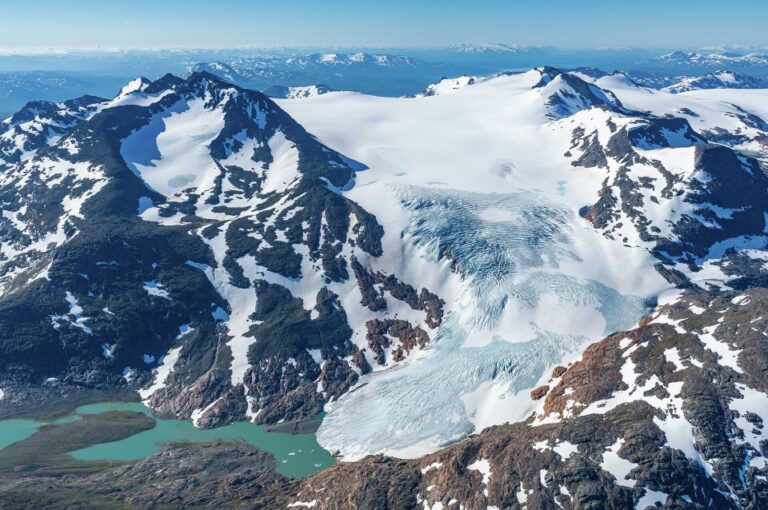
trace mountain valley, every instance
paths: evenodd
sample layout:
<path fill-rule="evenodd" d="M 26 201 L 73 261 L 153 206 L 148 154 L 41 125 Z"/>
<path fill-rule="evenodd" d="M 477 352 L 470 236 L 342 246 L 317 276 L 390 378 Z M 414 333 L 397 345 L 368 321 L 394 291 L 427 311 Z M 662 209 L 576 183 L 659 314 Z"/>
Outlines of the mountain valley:
<path fill-rule="evenodd" d="M 34 101 L 0 123 L 0 417 L 26 417 L 97 401 L 139 400 L 159 417 L 186 420 L 202 430 L 243 422 L 299 431 L 310 419 L 320 445 L 335 455 L 340 464 L 299 480 L 277 473 L 274 459 L 242 443 L 178 444 L 135 463 L 64 476 L 22 475 L 0 488 L 0 498 L 62 508 L 96 506 L 221 506 L 217 496 L 238 485 L 232 507 L 385 508 L 762 508 L 768 505 L 767 419 L 768 287 L 768 91 L 760 80 L 722 72 L 660 88 L 647 88 L 627 74 L 539 67 L 524 71 L 443 79 L 411 97 L 385 97 L 335 89 L 334 84 L 274 89 L 269 95 L 234 84 L 242 70 L 206 65 L 184 77 L 136 78 L 111 99 L 87 96 L 60 102 Z M 334 55 L 334 65 L 418 66 L 418 61 Z M 328 65 L 321 55 L 296 66 Z M 197 490 L 180 490 L 192 472 Z"/>

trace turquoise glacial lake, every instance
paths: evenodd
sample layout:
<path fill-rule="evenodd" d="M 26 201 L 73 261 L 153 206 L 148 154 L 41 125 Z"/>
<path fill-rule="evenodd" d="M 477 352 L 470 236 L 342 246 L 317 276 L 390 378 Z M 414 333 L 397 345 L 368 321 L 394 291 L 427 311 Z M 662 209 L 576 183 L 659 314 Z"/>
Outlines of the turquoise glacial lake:
<path fill-rule="evenodd" d="M 69 452 L 72 457 L 85 461 L 94 460 L 137 461 L 161 450 L 164 444 L 175 442 L 207 442 L 217 440 L 240 440 L 273 455 L 276 460 L 277 471 L 285 475 L 295 477 L 305 477 L 329 467 L 335 463 L 335 459 L 318 444 L 314 434 L 292 434 L 277 432 L 268 432 L 265 427 L 247 422 L 239 422 L 214 429 L 198 429 L 187 420 L 161 419 L 153 416 L 150 409 L 139 403 L 119 403 L 115 402 L 88 405 L 77 408 L 71 415 L 52 421 L 13 419 L 0 421 L 0 449 L 31 436 L 43 425 L 60 423 L 80 419 L 81 415 L 102 413 L 110 411 L 130 411 L 143 413 L 155 419 L 155 427 L 118 441 L 95 444 L 86 448 Z"/>

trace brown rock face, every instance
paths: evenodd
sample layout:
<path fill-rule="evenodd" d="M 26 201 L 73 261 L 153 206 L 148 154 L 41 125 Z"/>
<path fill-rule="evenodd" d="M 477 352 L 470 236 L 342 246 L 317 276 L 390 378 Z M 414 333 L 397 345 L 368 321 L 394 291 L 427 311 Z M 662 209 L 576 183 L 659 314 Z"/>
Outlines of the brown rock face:
<path fill-rule="evenodd" d="M 355 463 L 343 463 L 336 465 L 333 471 L 326 471 L 308 479 L 302 484 L 300 492 L 293 499 L 294 504 L 300 502 L 308 504 L 315 500 L 314 507 L 321 508 L 354 509 L 377 509 L 410 510 L 416 508 L 415 492 L 420 485 L 422 477 L 417 465 L 411 461 L 402 460 L 378 456 L 374 456 Z"/>
<path fill-rule="evenodd" d="M 418 293 L 415 288 L 401 281 L 393 275 L 389 275 L 379 272 L 374 273 L 363 267 L 357 259 L 353 257 L 351 263 L 362 297 L 361 304 L 373 311 L 381 311 L 386 309 L 385 291 L 389 293 L 393 298 L 406 303 L 413 309 L 426 312 L 426 323 L 431 328 L 436 328 L 441 324 L 443 316 L 444 301 L 423 287 Z"/>
<path fill-rule="evenodd" d="M 152 508 L 195 508 L 270 509 L 286 508 L 299 485 L 299 481 L 275 473 L 275 458 L 244 444 L 225 442 L 184 446 L 163 451 L 136 463 L 79 478 L 69 477 L 62 478 L 28 479 L 12 484 L 0 484 L 0 508 L 90 509 L 125 508 L 147 509 Z"/>
<path fill-rule="evenodd" d="M 360 370 L 363 375 L 369 373 L 373 370 L 365 357 L 364 350 L 358 350 L 353 356 L 352 361 Z"/>
<path fill-rule="evenodd" d="M 558 366 L 553 369 L 552 376 L 554 378 L 558 378 L 562 376 L 566 371 L 566 367 L 560 366 Z"/>
<path fill-rule="evenodd" d="M 361 304 L 374 311 L 386 310 L 386 301 L 383 296 L 383 290 L 377 290 L 375 286 L 377 282 L 375 276 L 364 268 L 355 257 L 351 257 L 351 265 L 356 278 L 362 297 Z"/>
<path fill-rule="evenodd" d="M 376 362 L 382 365 L 386 364 L 386 356 L 385 352 L 392 344 L 390 336 L 399 340 L 399 346 L 392 353 L 394 361 L 400 361 L 412 350 L 417 346 L 423 348 L 429 341 L 429 337 L 425 331 L 417 326 L 413 327 L 408 321 L 396 319 L 387 319 L 383 320 L 375 319 L 366 323 L 368 344 L 375 357 Z"/>
<path fill-rule="evenodd" d="M 569 401 L 574 401 L 580 404 L 587 404 L 600 399 L 608 398 L 616 388 L 622 388 L 622 377 L 620 371 L 623 361 L 620 354 L 619 345 L 620 340 L 631 335 L 631 333 L 619 333 L 587 348 L 583 354 L 581 360 L 573 364 L 568 370 L 561 373 L 561 380 L 549 393 L 545 402 L 544 413 L 548 415 L 553 413 L 564 414 Z M 577 408 L 572 411 L 578 415 Z"/>
<path fill-rule="evenodd" d="M 543 385 L 531 391 L 531 400 L 539 400 L 545 396 L 548 392 L 550 388 L 549 387 L 548 385 Z"/>

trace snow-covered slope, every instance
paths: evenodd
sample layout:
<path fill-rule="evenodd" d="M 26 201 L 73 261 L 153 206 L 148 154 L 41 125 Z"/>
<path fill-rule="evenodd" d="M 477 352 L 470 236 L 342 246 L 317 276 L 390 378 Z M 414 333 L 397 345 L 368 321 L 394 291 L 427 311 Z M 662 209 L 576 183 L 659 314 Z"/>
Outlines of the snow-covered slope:
<path fill-rule="evenodd" d="M 685 119 L 694 130 L 713 142 L 721 143 L 754 157 L 765 160 L 765 137 L 768 132 L 765 103 L 766 91 L 762 89 L 718 89 L 693 91 L 675 94 L 639 87 L 622 75 L 617 74 L 598 79 L 595 83 L 599 86 L 612 90 L 625 106 L 641 111 L 647 111 L 659 116 L 672 116 Z"/>
<path fill-rule="evenodd" d="M 402 240 L 418 249 L 419 258 L 409 257 L 403 270 L 426 275 L 429 261 L 448 263 L 458 277 L 430 286 L 447 301 L 447 319 L 433 347 L 397 371 L 371 377 L 367 385 L 333 403 L 318 434 L 323 444 L 353 457 L 380 450 L 409 456 L 455 439 L 477 428 L 526 415 L 526 406 L 516 403 L 553 362 L 592 338 L 638 319 L 643 312 L 643 299 L 658 296 L 670 285 L 653 270 L 660 246 L 680 242 L 669 226 L 725 221 L 746 207 L 752 219 L 739 218 L 721 231 L 726 238 L 759 233 L 764 229 L 765 192 L 729 209 L 714 198 L 688 198 L 673 191 L 664 203 L 662 189 L 675 183 L 683 190 L 697 170 L 697 146 L 707 147 L 702 136 L 693 131 L 684 118 L 668 119 L 647 114 L 610 87 L 551 69 L 540 69 L 517 75 L 501 76 L 439 96 L 392 100 L 354 94 L 341 94 L 281 105 L 327 143 L 370 166 L 348 195 L 378 217 L 384 226 L 384 253 L 402 250 Z M 671 95 L 643 89 L 616 75 L 607 80 L 631 99 L 647 94 L 662 102 Z M 743 192 L 763 185 L 756 167 L 724 149 L 745 178 Z M 606 225 L 580 217 L 593 205 L 624 217 Z M 620 196 L 628 192 L 641 215 L 634 218 Z M 716 241 L 705 236 L 706 249 Z M 625 235 L 610 232 L 618 225 Z M 462 371 L 449 370 L 460 363 Z"/>

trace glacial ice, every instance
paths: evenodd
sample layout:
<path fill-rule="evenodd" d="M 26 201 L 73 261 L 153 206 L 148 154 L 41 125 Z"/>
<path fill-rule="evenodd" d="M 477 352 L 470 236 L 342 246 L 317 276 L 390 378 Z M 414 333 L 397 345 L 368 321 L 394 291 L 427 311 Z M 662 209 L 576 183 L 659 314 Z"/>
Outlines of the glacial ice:
<path fill-rule="evenodd" d="M 527 390 L 536 385 L 552 366 L 597 337 L 632 326 L 649 308 L 644 298 L 622 295 L 602 283 L 566 273 L 561 267 L 565 261 L 580 262 L 572 237 L 576 215 L 530 190 L 504 194 L 482 193 L 404 186 L 395 190 L 410 219 L 402 234 L 407 243 L 450 255 L 462 277 L 462 289 L 457 303 L 447 303 L 447 314 L 433 344 L 401 366 L 369 375 L 358 388 L 326 406 L 327 415 L 317 434 L 321 444 L 330 451 L 339 451 L 349 461 L 375 452 L 404 457 L 413 457 L 450 443 L 476 431 L 483 424 L 524 418 L 530 411 Z M 477 391 L 491 383 L 495 391 Z M 525 391 L 525 399 L 515 398 L 516 393 Z M 491 412 L 493 419 L 478 417 Z"/>

